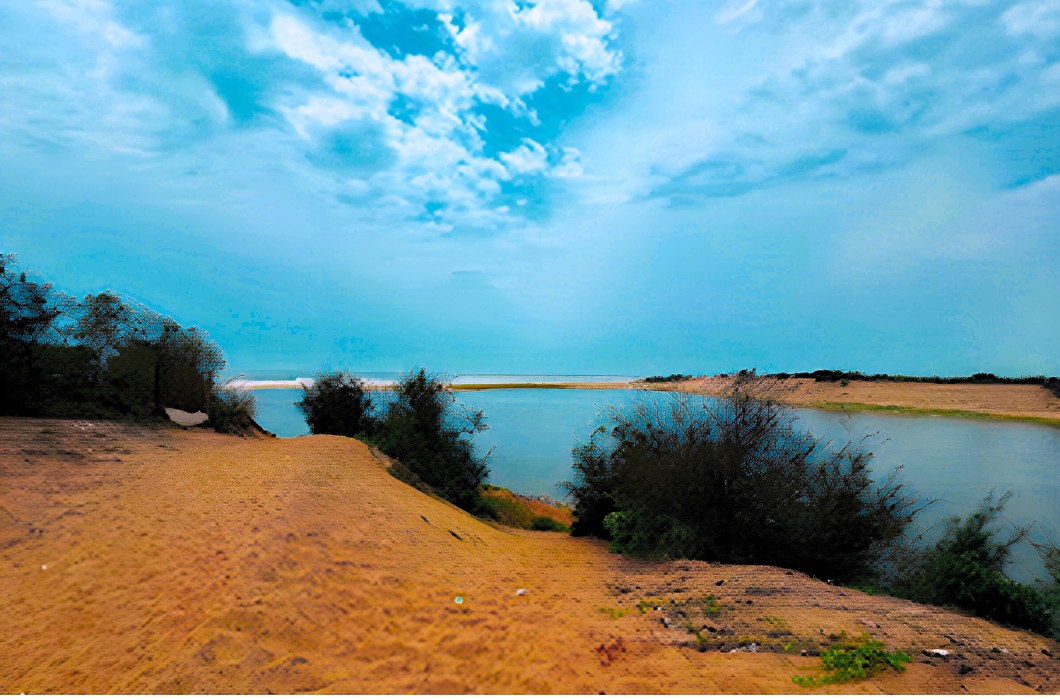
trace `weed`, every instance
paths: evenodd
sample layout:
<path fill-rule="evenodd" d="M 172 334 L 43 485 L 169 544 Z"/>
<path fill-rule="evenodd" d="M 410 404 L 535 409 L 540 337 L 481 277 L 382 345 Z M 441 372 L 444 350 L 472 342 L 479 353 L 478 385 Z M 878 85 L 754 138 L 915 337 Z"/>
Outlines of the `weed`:
<path fill-rule="evenodd" d="M 617 609 L 609 607 L 600 607 L 597 611 L 608 615 L 612 619 L 619 619 L 627 615 L 631 611 L 624 609 Z"/>
<path fill-rule="evenodd" d="M 570 528 L 551 517 L 546 515 L 542 515 L 533 518 L 529 529 L 539 531 L 570 532 Z"/>
<path fill-rule="evenodd" d="M 889 666 L 898 672 L 903 672 L 905 663 L 911 662 L 911 657 L 903 651 L 887 652 L 882 641 L 871 638 L 867 635 L 862 635 L 857 641 L 834 644 L 829 650 L 820 653 L 823 669 L 830 672 L 820 677 L 810 676 L 794 676 L 792 680 L 798 685 L 809 688 L 830 684 L 836 684 L 862 680 L 884 670 Z M 841 636 L 845 638 L 845 632 Z"/>
<path fill-rule="evenodd" d="M 703 599 L 702 614 L 708 617 L 716 617 L 720 615 L 722 611 L 722 608 L 713 595 L 704 595 Z"/>

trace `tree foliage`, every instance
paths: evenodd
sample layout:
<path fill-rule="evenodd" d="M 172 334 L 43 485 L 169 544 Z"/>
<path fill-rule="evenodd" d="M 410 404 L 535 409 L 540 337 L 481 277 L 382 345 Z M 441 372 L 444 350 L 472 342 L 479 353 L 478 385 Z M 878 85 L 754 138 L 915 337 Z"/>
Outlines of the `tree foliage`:
<path fill-rule="evenodd" d="M 444 374 L 429 373 L 423 367 L 402 374 L 392 389 L 374 393 L 358 378 L 347 371 L 323 371 L 315 375 L 313 385 L 303 387 L 303 398 L 295 404 L 302 412 L 312 433 L 345 435 L 362 439 L 376 446 L 397 461 L 440 496 L 472 513 L 487 514 L 488 509 L 481 496 L 480 489 L 489 472 L 489 454 L 479 455 L 472 440 L 473 435 L 488 429 L 483 413 L 466 407 L 457 401 Z"/>
<path fill-rule="evenodd" d="M 187 328 L 141 304 L 124 300 L 110 290 L 86 296 L 81 302 L 21 268 L 14 254 L 1 254 L 0 265 L 0 414 L 54 417 L 129 417 L 140 419 L 162 415 L 165 406 L 190 411 L 208 411 L 219 399 L 217 381 L 226 364 L 220 348 L 198 327 Z"/>
<path fill-rule="evenodd" d="M 612 540 L 612 551 L 655 557 L 684 557 L 723 562 L 771 564 L 802 570 L 822 578 L 852 581 L 872 574 L 881 548 L 900 538 L 918 508 L 915 496 L 905 496 L 894 472 L 880 484 L 873 481 L 868 468 L 873 455 L 858 444 L 836 447 L 796 428 L 793 410 L 737 390 L 723 400 L 675 393 L 662 397 L 642 393 L 629 409 L 609 409 L 597 430 L 573 451 L 575 479 L 564 484 L 575 504 L 575 534 L 605 535 Z"/>
<path fill-rule="evenodd" d="M 294 404 L 303 416 L 311 433 L 340 435 L 350 437 L 373 434 L 375 428 L 374 397 L 363 381 L 348 371 L 332 371 L 325 369 L 316 373 L 311 384 L 303 386 L 303 398 Z"/>

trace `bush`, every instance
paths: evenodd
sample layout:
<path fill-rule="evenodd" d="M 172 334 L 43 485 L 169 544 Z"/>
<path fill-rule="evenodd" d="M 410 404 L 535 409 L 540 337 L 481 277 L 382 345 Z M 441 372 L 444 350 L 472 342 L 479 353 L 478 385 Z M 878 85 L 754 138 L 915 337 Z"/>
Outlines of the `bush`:
<path fill-rule="evenodd" d="M 875 484 L 867 471 L 872 454 L 851 443 L 837 450 L 795 427 L 793 410 L 737 391 L 723 400 L 675 394 L 662 398 L 642 393 L 629 410 L 609 409 L 601 426 L 573 450 L 575 481 L 564 483 L 574 501 L 576 519 L 573 534 L 602 534 L 612 541 L 613 551 L 649 557 L 684 557 L 731 563 L 769 564 L 801 570 L 822 578 L 856 581 L 872 577 L 882 550 L 900 537 L 916 511 L 916 499 L 904 497 L 894 472 L 881 484 Z"/>
<path fill-rule="evenodd" d="M 570 528 L 549 516 L 535 516 L 531 522 L 530 529 L 537 531 L 569 532 Z"/>
<path fill-rule="evenodd" d="M 1026 536 L 1027 529 L 1018 529 L 1008 539 L 999 539 L 1002 529 L 992 527 L 1006 504 L 1008 493 L 995 503 L 991 493 L 973 514 L 963 520 L 955 517 L 947 521 L 944 533 L 932 547 L 920 549 L 914 545 L 901 552 L 884 584 L 892 595 L 927 604 L 956 606 L 981 617 L 1021 627 L 1046 635 L 1058 636 L 1057 616 L 1060 606 L 1056 594 L 1056 583 L 1051 587 L 1038 587 L 1020 583 L 1005 575 L 1005 568 L 1012 562 L 1011 547 Z M 1049 569 L 1048 547 L 1043 556 Z"/>
<path fill-rule="evenodd" d="M 404 464 L 443 498 L 472 513 L 487 514 L 480 492 L 481 485 L 489 473 L 489 454 L 479 457 L 471 438 L 475 434 L 488 429 L 483 414 L 458 404 L 444 375 L 427 373 L 425 369 L 403 373 L 389 396 L 382 415 L 369 439 L 386 454 Z"/>
<path fill-rule="evenodd" d="M 864 635 L 855 642 L 842 642 L 821 653 L 822 667 L 829 673 L 819 678 L 812 676 L 796 676 L 792 678 L 796 684 L 806 687 L 814 687 L 827 684 L 836 684 L 863 680 L 890 667 L 899 672 L 904 672 L 904 664 L 912 661 L 911 657 L 903 651 L 888 652 L 883 642 Z"/>
<path fill-rule="evenodd" d="M 479 456 L 471 439 L 474 434 L 488 429 L 482 414 L 458 404 L 445 376 L 420 369 L 402 374 L 393 389 L 373 395 L 359 378 L 348 372 L 318 372 L 313 385 L 303 387 L 303 399 L 295 404 L 301 410 L 313 434 L 334 434 L 355 437 L 375 446 L 402 465 L 399 478 L 414 485 L 421 483 L 446 500 L 474 514 L 493 515 L 483 499 L 479 490 L 488 473 L 489 454 Z M 404 471 L 416 476 L 416 484 Z"/>
<path fill-rule="evenodd" d="M 294 404 L 302 414 L 312 434 L 329 434 L 351 437 L 373 434 L 375 426 L 375 420 L 373 415 L 374 401 L 371 393 L 361 379 L 350 373 L 348 369 L 344 371 L 330 371 L 326 370 L 315 373 L 312 385 L 303 387 L 303 399 Z"/>
<path fill-rule="evenodd" d="M 208 425 L 213 428 L 216 432 L 244 436 L 250 434 L 256 425 L 255 419 L 257 410 L 255 397 L 250 390 L 227 382 L 217 388 L 211 398 L 207 413 L 209 417 Z"/>

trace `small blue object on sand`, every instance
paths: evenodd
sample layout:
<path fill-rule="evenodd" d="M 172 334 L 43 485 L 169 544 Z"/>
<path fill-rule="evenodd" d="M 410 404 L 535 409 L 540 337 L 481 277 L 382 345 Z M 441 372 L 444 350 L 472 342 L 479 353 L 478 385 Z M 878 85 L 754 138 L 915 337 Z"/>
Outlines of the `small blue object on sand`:
<path fill-rule="evenodd" d="M 455 603 L 459 605 L 463 603 L 463 598 L 459 596 L 458 595 L 455 599 Z"/>

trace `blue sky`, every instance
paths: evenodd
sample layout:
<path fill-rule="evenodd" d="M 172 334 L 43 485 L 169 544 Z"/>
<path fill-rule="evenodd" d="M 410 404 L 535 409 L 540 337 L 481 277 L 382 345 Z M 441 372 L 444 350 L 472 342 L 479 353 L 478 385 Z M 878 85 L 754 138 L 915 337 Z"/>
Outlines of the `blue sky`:
<path fill-rule="evenodd" d="M 906 373 L 1060 373 L 1060 0 L 968 0 L 679 2 L 663 0 L 417 0 L 41 1 L 0 3 L 0 246 L 76 295 L 111 288 L 208 331 L 225 349 L 232 371 L 345 365 L 364 371 L 397 370 L 421 363 L 458 372 L 717 372 L 752 366 L 775 371 L 830 367 Z"/>

